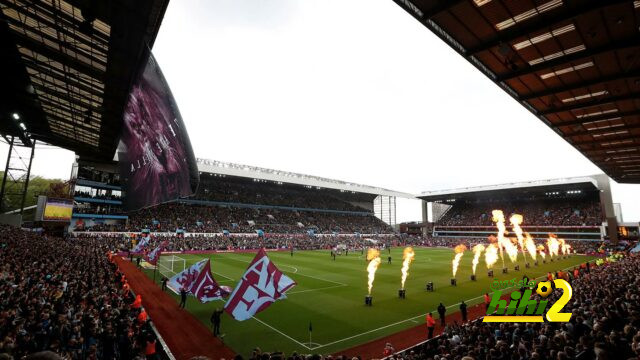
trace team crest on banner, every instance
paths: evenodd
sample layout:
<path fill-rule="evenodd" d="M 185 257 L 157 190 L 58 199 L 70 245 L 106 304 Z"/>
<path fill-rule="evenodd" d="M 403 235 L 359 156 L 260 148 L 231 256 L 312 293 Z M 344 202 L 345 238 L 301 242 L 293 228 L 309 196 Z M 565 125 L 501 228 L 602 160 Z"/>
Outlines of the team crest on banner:
<path fill-rule="evenodd" d="M 142 238 L 140 241 L 132 251 L 132 253 L 138 253 L 142 252 L 149 242 L 150 240 L 150 235 L 146 235 L 148 236 Z"/>
<path fill-rule="evenodd" d="M 147 262 L 155 266 L 161 254 L 164 249 L 168 244 L 168 242 L 164 241 L 157 247 L 153 250 L 147 254 L 144 257 Z"/>
<path fill-rule="evenodd" d="M 210 259 L 203 259 L 186 269 L 170 278 L 168 282 L 167 286 L 177 293 L 179 293 L 182 288 L 184 288 L 188 291 L 190 291 L 193 285 L 200 274 L 205 265 Z"/>
<path fill-rule="evenodd" d="M 213 278 L 210 269 L 210 262 L 207 261 L 193 284 L 191 288 L 191 293 L 202 303 L 220 299 L 229 295 L 229 291 L 219 286 L 217 282 Z"/>
<path fill-rule="evenodd" d="M 275 301 L 286 297 L 285 293 L 294 286 L 296 282 L 281 272 L 270 260 L 267 256 L 265 251 L 262 248 L 257 254 L 240 280 L 228 301 L 225 305 L 225 311 L 239 321 L 243 321 L 252 317 L 257 313 L 265 309 Z"/>

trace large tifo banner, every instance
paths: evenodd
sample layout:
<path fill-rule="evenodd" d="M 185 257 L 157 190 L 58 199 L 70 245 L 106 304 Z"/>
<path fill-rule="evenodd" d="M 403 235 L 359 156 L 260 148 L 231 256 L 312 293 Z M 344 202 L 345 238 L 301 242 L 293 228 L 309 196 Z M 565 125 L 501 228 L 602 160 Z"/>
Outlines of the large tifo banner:
<path fill-rule="evenodd" d="M 118 151 L 118 158 L 120 166 L 120 174 L 126 193 L 124 203 L 126 210 L 134 210 L 150 206 L 193 194 L 196 190 L 199 180 L 199 174 L 187 131 L 169 87 L 154 57 L 150 55 L 149 60 L 141 76 L 133 86 L 124 115 L 124 125 Z"/>

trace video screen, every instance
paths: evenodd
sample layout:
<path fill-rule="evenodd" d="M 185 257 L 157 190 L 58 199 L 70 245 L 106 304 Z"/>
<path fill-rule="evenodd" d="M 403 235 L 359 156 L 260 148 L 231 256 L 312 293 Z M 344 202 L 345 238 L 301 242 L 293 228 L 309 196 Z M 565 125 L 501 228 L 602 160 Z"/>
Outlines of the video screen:
<path fill-rule="evenodd" d="M 44 212 L 43 217 L 43 221 L 70 221 L 71 217 L 72 217 L 73 203 L 72 199 L 62 199 L 48 198 L 46 203 Z"/>

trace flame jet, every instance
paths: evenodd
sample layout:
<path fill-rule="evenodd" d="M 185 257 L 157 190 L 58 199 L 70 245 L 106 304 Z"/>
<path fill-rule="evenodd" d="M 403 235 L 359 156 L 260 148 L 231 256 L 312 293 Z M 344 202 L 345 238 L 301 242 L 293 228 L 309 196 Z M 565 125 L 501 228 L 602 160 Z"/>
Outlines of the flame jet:
<path fill-rule="evenodd" d="M 474 252 L 474 257 L 472 261 L 472 272 L 474 276 L 476 272 L 476 268 L 479 262 L 480 257 L 483 251 L 485 251 L 485 246 L 482 244 L 477 244 L 472 248 L 473 254 Z"/>
<path fill-rule="evenodd" d="M 380 252 L 376 249 L 370 248 L 367 253 L 367 259 L 370 261 L 367 267 L 368 277 L 368 294 L 371 295 L 374 279 L 375 281 L 375 274 L 381 262 L 380 256 Z"/>
<path fill-rule="evenodd" d="M 492 269 L 495 263 L 497 262 L 498 258 L 498 248 L 496 244 L 495 243 L 491 243 L 486 247 L 485 254 L 485 261 L 487 269 Z"/>
<path fill-rule="evenodd" d="M 568 254 L 567 247 L 569 245 L 565 244 L 565 240 L 561 238 L 558 238 L 558 240 L 560 251 L 563 254 L 561 255 L 566 255 Z"/>
<path fill-rule="evenodd" d="M 549 257 L 558 256 L 559 244 L 558 240 L 556 235 L 552 234 L 549 234 L 549 238 L 547 240 L 547 245 L 549 252 Z"/>
<path fill-rule="evenodd" d="M 492 210 L 492 220 L 496 225 L 498 229 L 497 237 L 498 241 L 497 244 L 499 249 L 500 257 L 502 262 L 504 268 L 504 256 L 503 252 L 504 238 L 505 234 L 507 234 L 505 223 L 505 219 L 502 210 Z"/>
<path fill-rule="evenodd" d="M 545 252 L 545 248 L 544 245 L 540 244 L 537 247 L 538 250 L 543 260 L 545 260 L 546 256 Z"/>
<path fill-rule="evenodd" d="M 405 285 L 405 282 L 408 276 L 408 271 L 411 263 L 414 259 L 415 255 L 415 253 L 412 247 L 406 247 L 403 252 L 403 264 L 401 270 L 402 275 L 401 280 L 401 289 L 404 289 Z"/>
<path fill-rule="evenodd" d="M 516 235 L 518 243 L 521 249 L 526 261 L 526 253 L 524 241 L 523 231 L 520 225 L 523 221 L 523 216 L 519 214 L 513 214 L 510 218 L 510 222 L 512 226 L 513 230 Z"/>
<path fill-rule="evenodd" d="M 457 245 L 454 249 L 455 255 L 453 261 L 452 259 L 452 263 L 453 277 L 455 278 L 458 268 L 461 259 L 464 253 L 467 249 L 466 245 L 461 244 Z"/>
<path fill-rule="evenodd" d="M 525 239 L 524 244 L 525 242 L 525 247 L 533 261 L 536 261 L 537 249 L 535 244 L 532 238 L 529 233 L 525 233 Z"/>

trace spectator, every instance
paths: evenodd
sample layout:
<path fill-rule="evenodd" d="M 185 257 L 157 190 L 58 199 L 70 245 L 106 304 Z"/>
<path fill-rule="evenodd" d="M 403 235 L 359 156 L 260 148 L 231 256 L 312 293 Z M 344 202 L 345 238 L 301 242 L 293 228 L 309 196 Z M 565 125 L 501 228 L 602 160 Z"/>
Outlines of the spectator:
<path fill-rule="evenodd" d="M 429 313 L 426 318 L 426 321 L 428 332 L 427 338 L 430 339 L 434 336 L 433 335 L 435 327 L 435 321 L 432 315 L 432 313 Z"/>

